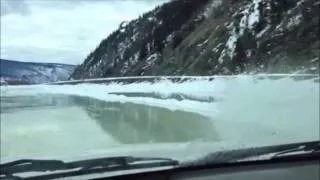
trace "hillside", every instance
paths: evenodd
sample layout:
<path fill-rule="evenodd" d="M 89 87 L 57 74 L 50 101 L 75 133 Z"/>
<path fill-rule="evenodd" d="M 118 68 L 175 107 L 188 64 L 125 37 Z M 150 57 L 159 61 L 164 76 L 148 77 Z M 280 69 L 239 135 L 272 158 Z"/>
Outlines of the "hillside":
<path fill-rule="evenodd" d="M 133 21 L 121 23 L 118 29 L 100 43 L 97 47 L 72 74 L 70 79 L 80 79 L 104 77 L 125 76 L 160 75 L 204 75 L 250 73 L 266 72 L 271 73 L 289 73 L 299 71 L 305 73 L 319 73 L 319 44 L 320 40 L 319 15 L 320 2 L 315 0 L 202 0 L 174 0 L 161 6 Z"/>
<path fill-rule="evenodd" d="M 16 84 L 35 84 L 51 82 L 67 80 L 73 71 L 76 66 L 63 64 L 43 63 L 23 62 L 7 60 L 0 59 L 0 65 L 1 69 L 0 73 L 1 83 Z"/>

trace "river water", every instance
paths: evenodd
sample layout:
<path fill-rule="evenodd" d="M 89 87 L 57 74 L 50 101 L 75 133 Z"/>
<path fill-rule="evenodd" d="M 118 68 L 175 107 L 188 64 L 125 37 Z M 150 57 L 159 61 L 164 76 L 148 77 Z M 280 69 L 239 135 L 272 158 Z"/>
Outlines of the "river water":
<path fill-rule="evenodd" d="M 83 152 L 93 149 L 106 149 L 118 146 L 122 144 L 170 143 L 200 140 L 205 141 L 215 141 L 219 139 L 212 121 L 207 117 L 194 113 L 179 110 L 173 111 L 163 108 L 131 103 L 107 102 L 91 98 L 66 95 L 56 95 L 44 94 L 40 96 L 27 96 L 5 97 L 1 97 L 1 157 L 14 156 L 18 154 L 31 155 L 38 155 L 42 153 L 48 153 L 48 154 L 60 152 L 71 155 L 74 151 Z"/>
<path fill-rule="evenodd" d="M 39 157 L 61 155 L 69 156 L 89 152 L 95 149 L 106 150 L 127 145 L 134 145 L 171 143 L 173 147 L 176 143 L 195 142 L 229 142 L 241 145 L 253 142 L 260 142 L 265 144 L 298 142 L 303 141 L 319 140 L 319 82 L 312 80 L 298 81 L 290 79 L 274 80 L 257 80 L 243 78 L 229 80 L 223 79 L 210 82 L 187 82 L 180 84 L 161 82 L 152 85 L 143 83 L 127 85 L 116 84 L 107 86 L 90 84 L 70 85 L 51 85 L 1 87 L 1 158 L 30 157 Z"/>

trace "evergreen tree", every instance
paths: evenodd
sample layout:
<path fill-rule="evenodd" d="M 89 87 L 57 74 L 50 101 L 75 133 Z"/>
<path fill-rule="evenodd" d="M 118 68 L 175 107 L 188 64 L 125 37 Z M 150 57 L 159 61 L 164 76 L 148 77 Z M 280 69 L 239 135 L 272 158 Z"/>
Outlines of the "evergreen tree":
<path fill-rule="evenodd" d="M 139 56 L 139 60 L 142 61 L 147 55 L 148 53 L 146 40 L 145 42 L 144 40 L 141 46 Z"/>

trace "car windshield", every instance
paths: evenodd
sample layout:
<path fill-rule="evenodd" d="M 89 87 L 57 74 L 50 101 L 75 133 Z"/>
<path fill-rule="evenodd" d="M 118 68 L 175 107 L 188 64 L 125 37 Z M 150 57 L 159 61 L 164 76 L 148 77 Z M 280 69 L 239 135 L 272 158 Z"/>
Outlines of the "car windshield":
<path fill-rule="evenodd" d="M 218 0 L 112 0 L 108 1 L 96 0 L 46 0 L 40 1 L 14 0 L 1 0 L 1 97 L 0 101 L 1 129 L 0 160 L 4 162 L 22 159 L 39 159 L 76 160 L 100 157 L 133 156 L 172 158 L 181 162 L 195 160 L 215 151 L 267 146 L 320 140 L 319 133 L 319 54 L 320 34 L 318 20 L 320 3 L 315 0 L 282 0 L 266 1 L 260 0 L 240 1 Z"/>

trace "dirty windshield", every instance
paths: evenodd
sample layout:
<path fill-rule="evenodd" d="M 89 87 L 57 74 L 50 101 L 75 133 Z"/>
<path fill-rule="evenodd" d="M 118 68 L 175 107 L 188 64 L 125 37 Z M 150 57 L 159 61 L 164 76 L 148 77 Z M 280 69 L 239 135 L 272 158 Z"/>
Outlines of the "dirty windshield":
<path fill-rule="evenodd" d="M 23 159 L 63 159 L 74 160 L 98 157 L 131 156 L 146 156 L 172 158 L 181 161 L 195 159 L 214 151 L 285 144 L 320 140 L 319 133 L 319 48 L 320 39 L 319 14 L 320 3 L 316 0 L 250 0 L 246 1 L 234 0 L 117 0 L 1 0 L 1 87 L 1 121 L 1 146 L 0 156 L 1 162 Z"/>

